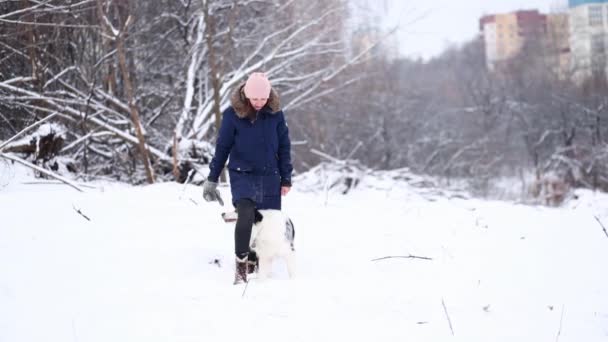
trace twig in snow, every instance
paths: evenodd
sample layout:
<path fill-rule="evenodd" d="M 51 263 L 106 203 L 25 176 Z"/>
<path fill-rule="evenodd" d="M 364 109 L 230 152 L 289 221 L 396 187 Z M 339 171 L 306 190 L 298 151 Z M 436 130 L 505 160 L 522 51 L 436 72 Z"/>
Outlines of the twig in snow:
<path fill-rule="evenodd" d="M 442 299 L 442 304 L 444 311 L 445 314 L 448 322 L 449 323 L 449 327 L 453 336 L 454 336 L 454 331 L 452 325 L 451 320 L 449 315 L 443 298 Z"/>
<path fill-rule="evenodd" d="M 377 261 L 392 258 L 410 258 L 428 260 L 433 260 L 433 259 L 428 257 L 424 257 L 412 255 L 410 254 L 411 255 L 403 256 L 387 256 L 379 258 L 373 259 L 370 261 Z"/>
<path fill-rule="evenodd" d="M 244 298 L 249 282 L 250 281 L 246 281 L 245 284 L 245 286 L 242 293 L 242 298 Z"/>
<path fill-rule="evenodd" d="M 562 310 L 560 318 L 559 328 L 556 337 L 556 342 L 558 341 L 561 334 L 562 325 L 564 312 L 564 305 L 562 305 Z"/>
<path fill-rule="evenodd" d="M 180 201 L 182 199 L 183 195 L 185 192 L 187 186 L 193 178 L 194 173 L 198 171 L 194 168 L 193 168 L 188 171 L 187 177 L 183 184 L 181 193 L 179 197 Z M 191 198 L 188 199 L 193 202 L 196 206 L 197 205 L 199 204 Z"/>
<path fill-rule="evenodd" d="M 79 214 L 85 218 L 86 220 L 91 221 L 89 217 L 88 217 L 84 214 L 82 213 L 80 209 L 78 209 L 74 206 L 73 205 L 73 209 Z"/>
<path fill-rule="evenodd" d="M 598 223 L 599 223 L 603 230 L 606 236 L 607 238 L 608 236 L 608 232 L 606 228 L 602 223 L 598 217 L 594 215 L 594 217 Z"/>

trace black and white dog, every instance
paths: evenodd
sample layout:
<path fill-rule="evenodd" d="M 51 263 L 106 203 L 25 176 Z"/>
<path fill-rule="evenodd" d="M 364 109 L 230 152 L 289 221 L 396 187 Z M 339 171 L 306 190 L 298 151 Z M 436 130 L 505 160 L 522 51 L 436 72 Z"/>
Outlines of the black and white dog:
<path fill-rule="evenodd" d="M 255 262 L 255 256 L 257 256 L 258 267 L 258 279 L 263 280 L 269 277 L 272 270 L 272 266 L 274 258 L 281 258 L 285 260 L 289 277 L 292 278 L 295 276 L 295 250 L 294 245 L 295 235 L 295 231 L 293 223 L 289 217 L 279 210 L 273 210 L 269 209 L 261 210 L 256 209 L 254 222 L 250 242 L 250 248 L 254 255 L 250 260 Z M 236 221 L 237 216 L 236 212 L 222 214 L 224 221 L 229 222 Z"/>

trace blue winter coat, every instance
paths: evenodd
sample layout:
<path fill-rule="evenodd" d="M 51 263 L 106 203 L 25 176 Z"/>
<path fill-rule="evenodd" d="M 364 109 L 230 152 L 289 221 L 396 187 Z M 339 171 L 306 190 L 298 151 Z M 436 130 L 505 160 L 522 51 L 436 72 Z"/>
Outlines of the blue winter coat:
<path fill-rule="evenodd" d="M 291 146 L 288 129 L 284 115 L 280 108 L 279 98 L 276 92 L 272 89 L 268 102 L 264 108 L 257 112 L 253 109 L 244 95 L 241 84 L 231 96 L 231 106 L 224 111 L 216 146 L 215 154 L 210 164 L 210 172 L 208 177 L 210 181 L 217 182 L 228 157 L 228 167 L 232 196 L 233 206 L 239 199 L 246 198 L 254 200 L 258 209 L 281 209 L 281 196 L 280 191 L 281 185 L 291 186 L 292 163 L 290 154 Z"/>

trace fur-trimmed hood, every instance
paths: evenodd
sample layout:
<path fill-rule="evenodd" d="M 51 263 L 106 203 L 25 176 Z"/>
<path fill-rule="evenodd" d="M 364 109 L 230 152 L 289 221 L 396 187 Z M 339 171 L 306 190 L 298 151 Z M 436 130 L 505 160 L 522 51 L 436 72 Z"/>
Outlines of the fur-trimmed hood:
<path fill-rule="evenodd" d="M 244 93 L 243 88 L 246 82 L 243 82 L 234 90 L 231 96 L 230 101 L 233 108 L 236 114 L 240 118 L 245 118 L 255 111 L 247 99 Z M 269 98 L 265 108 L 269 108 L 271 113 L 273 114 L 281 110 L 280 106 L 280 102 L 278 94 L 272 87 L 271 89 Z"/>

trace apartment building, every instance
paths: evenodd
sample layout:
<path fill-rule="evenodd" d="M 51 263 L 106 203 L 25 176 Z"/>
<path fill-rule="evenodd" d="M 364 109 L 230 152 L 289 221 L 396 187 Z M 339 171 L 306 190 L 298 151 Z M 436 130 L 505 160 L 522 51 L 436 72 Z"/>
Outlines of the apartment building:
<path fill-rule="evenodd" d="M 608 41 L 608 0 L 569 0 L 570 39 L 571 51 L 571 67 L 576 80 L 581 81 L 590 76 L 595 72 L 607 73 L 608 71 L 606 62 Z"/>
<path fill-rule="evenodd" d="M 547 31 L 543 48 L 545 52 L 545 57 L 548 65 L 552 67 L 554 72 L 562 78 L 566 78 L 570 76 L 571 64 L 570 33 L 570 22 L 568 13 L 547 14 Z"/>
<path fill-rule="evenodd" d="M 533 45 L 538 44 L 545 37 L 547 30 L 547 15 L 542 14 L 535 10 L 523 10 L 510 13 L 486 15 L 480 19 L 479 24 L 480 31 L 484 42 L 487 67 L 492 70 L 496 68 L 501 62 L 504 62 L 518 55 L 527 44 Z"/>

